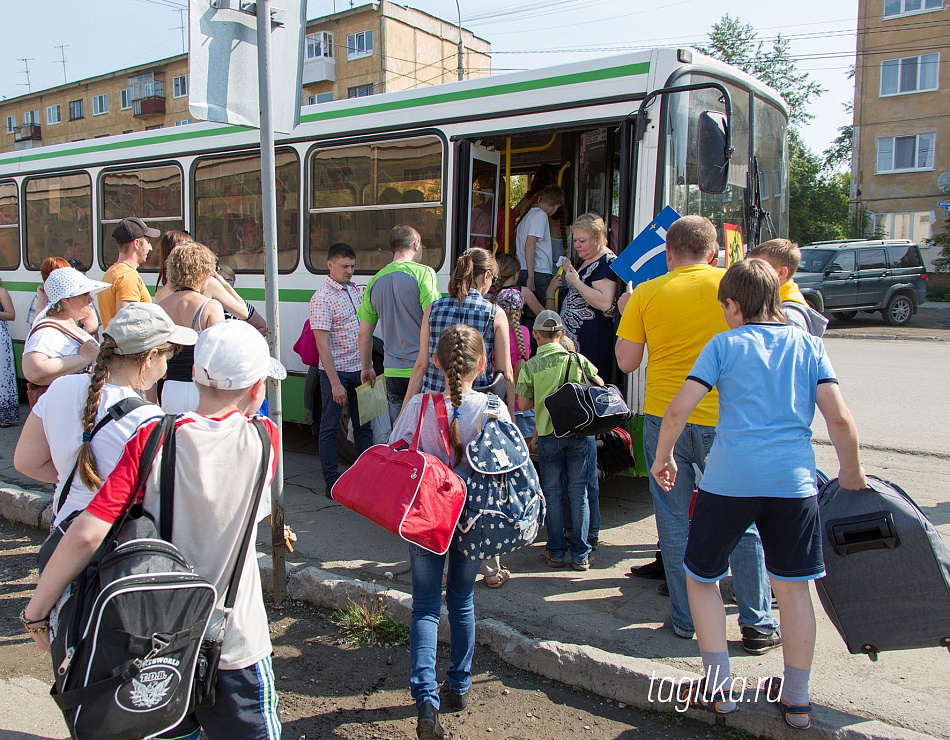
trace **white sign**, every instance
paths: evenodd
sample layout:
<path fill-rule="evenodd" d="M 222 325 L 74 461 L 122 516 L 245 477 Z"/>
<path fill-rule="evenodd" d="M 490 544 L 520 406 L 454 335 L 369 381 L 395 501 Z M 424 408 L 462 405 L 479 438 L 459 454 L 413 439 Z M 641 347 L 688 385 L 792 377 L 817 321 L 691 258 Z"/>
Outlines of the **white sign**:
<path fill-rule="evenodd" d="M 189 54 L 189 109 L 194 119 L 260 128 L 259 74 L 255 4 L 246 0 L 189 0 L 190 45 Z M 302 67 L 307 4 L 302 0 L 278 0 L 271 19 L 271 61 L 272 121 L 275 132 L 290 133 L 299 123 Z"/>

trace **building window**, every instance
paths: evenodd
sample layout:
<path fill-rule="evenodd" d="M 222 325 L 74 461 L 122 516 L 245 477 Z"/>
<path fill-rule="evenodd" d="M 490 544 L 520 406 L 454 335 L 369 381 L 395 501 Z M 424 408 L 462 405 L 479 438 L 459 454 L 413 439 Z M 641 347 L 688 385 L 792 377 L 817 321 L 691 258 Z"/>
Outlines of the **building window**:
<path fill-rule="evenodd" d="M 40 125 L 39 110 L 33 110 L 31 111 L 26 111 L 24 114 L 24 125 Z"/>
<path fill-rule="evenodd" d="M 348 88 L 348 98 L 355 98 L 374 95 L 374 84 L 367 84 Z"/>
<path fill-rule="evenodd" d="M 323 32 L 306 35 L 306 59 L 329 58 L 333 58 L 333 33 Z"/>
<path fill-rule="evenodd" d="M 921 212 L 875 214 L 875 231 L 888 239 L 907 239 L 919 243 L 932 236 L 932 224 L 936 219 L 933 211 L 923 211 Z M 891 248 L 892 263 L 902 266 L 908 257 L 895 259 L 895 248 Z M 916 250 L 909 250 L 914 252 L 916 258 Z"/>
<path fill-rule="evenodd" d="M 146 126 L 145 130 L 147 131 L 152 130 L 163 129 L 164 128 L 164 124 L 158 124 L 156 125 Z"/>
<path fill-rule="evenodd" d="M 316 96 L 314 95 L 310 95 L 309 97 L 308 95 L 308 100 L 307 105 L 312 105 L 316 104 Z"/>
<path fill-rule="evenodd" d="M 70 121 L 84 118 L 84 112 L 83 99 L 69 102 L 69 119 Z"/>
<path fill-rule="evenodd" d="M 932 170 L 934 166 L 935 133 L 882 138 L 878 139 L 877 173 L 908 171 Z"/>
<path fill-rule="evenodd" d="M 175 126 L 184 126 L 189 125 L 193 122 L 192 119 L 183 119 L 185 120 L 181 120 L 175 121 Z"/>
<path fill-rule="evenodd" d="M 15 133 L 16 127 L 16 120 L 15 115 L 9 115 L 6 119 L 6 130 L 9 135 Z"/>
<path fill-rule="evenodd" d="M 102 95 L 93 96 L 92 101 L 93 116 L 101 115 L 107 113 L 108 113 L 108 98 L 107 94 L 100 94 Z"/>
<path fill-rule="evenodd" d="M 884 18 L 889 18 L 933 10 L 938 10 L 943 8 L 943 0 L 885 0 L 884 7 Z"/>
<path fill-rule="evenodd" d="M 53 105 L 47 107 L 46 116 L 48 125 L 53 124 L 57 124 L 61 122 L 61 105 Z"/>
<path fill-rule="evenodd" d="M 372 29 L 354 34 L 347 35 L 347 59 L 352 60 L 361 58 L 371 56 L 373 52 L 373 38 Z"/>
<path fill-rule="evenodd" d="M 129 88 L 124 89 L 120 90 L 120 109 L 125 110 L 131 108 L 132 106 Z"/>
<path fill-rule="evenodd" d="M 888 60 L 883 61 L 881 65 L 881 81 L 880 92 L 881 96 L 936 90 L 938 86 L 939 53 L 932 53 L 927 55 Z"/>
<path fill-rule="evenodd" d="M 188 93 L 188 75 L 182 75 L 173 78 L 173 97 L 176 98 L 185 97 Z"/>
<path fill-rule="evenodd" d="M 316 103 L 320 104 L 330 102 L 332 102 L 334 98 L 333 96 L 333 92 L 327 92 L 323 93 L 318 93 L 316 96 Z"/>

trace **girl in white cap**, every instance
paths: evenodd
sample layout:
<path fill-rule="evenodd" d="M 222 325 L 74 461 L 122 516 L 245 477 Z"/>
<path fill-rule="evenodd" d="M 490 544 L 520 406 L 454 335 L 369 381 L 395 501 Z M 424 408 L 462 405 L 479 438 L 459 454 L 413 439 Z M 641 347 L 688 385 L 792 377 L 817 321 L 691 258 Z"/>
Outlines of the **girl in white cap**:
<path fill-rule="evenodd" d="M 92 315 L 93 295 L 109 287 L 107 283 L 91 280 L 72 267 L 62 267 L 52 271 L 43 284 L 49 303 L 38 315 L 25 343 L 22 361 L 23 374 L 27 381 L 28 397 L 32 406 L 50 384 L 59 377 L 82 372 L 95 360 L 100 348 L 95 339 L 77 324 Z"/>
<path fill-rule="evenodd" d="M 14 456 L 14 466 L 22 473 L 38 480 L 57 484 L 54 499 L 54 528 L 74 512 L 83 510 L 117 462 L 127 442 L 141 425 L 162 416 L 160 407 L 142 400 L 139 394 L 150 389 L 165 372 L 168 359 L 183 346 L 192 346 L 198 337 L 194 331 L 175 325 L 162 309 L 150 303 L 132 303 L 118 311 L 107 328 L 91 375 L 74 375 L 57 379 L 37 402 L 24 425 Z"/>

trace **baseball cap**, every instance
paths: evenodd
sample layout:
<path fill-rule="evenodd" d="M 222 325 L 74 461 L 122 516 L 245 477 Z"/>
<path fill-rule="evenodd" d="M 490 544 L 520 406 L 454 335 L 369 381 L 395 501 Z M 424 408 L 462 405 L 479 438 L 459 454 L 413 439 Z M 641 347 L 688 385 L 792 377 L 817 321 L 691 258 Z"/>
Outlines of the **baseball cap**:
<path fill-rule="evenodd" d="M 535 320 L 533 327 L 534 331 L 562 331 L 564 327 L 561 317 L 553 310 L 547 309 L 538 314 Z"/>
<path fill-rule="evenodd" d="M 505 304 L 516 310 L 521 310 L 524 306 L 524 300 L 520 288 L 504 288 L 498 292 L 496 299 L 496 304 Z"/>
<path fill-rule="evenodd" d="M 160 230 L 148 227 L 142 219 L 136 217 L 124 218 L 118 223 L 113 231 L 112 236 L 118 244 L 126 244 L 142 237 L 158 238 L 161 234 Z"/>
<path fill-rule="evenodd" d="M 124 307 L 115 314 L 104 333 L 115 341 L 117 346 L 116 355 L 132 355 L 147 351 L 169 342 L 181 345 L 194 345 L 198 337 L 198 333 L 189 328 L 176 325 L 162 308 L 152 303 L 134 302 Z"/>
<path fill-rule="evenodd" d="M 86 294 L 95 294 L 110 287 L 110 284 L 89 279 L 82 273 L 71 267 L 61 267 L 52 271 L 44 283 L 44 287 L 48 300 L 48 305 L 38 314 L 37 319 L 46 315 L 50 308 L 62 299 L 74 297 Z"/>
<path fill-rule="evenodd" d="M 287 374 L 283 365 L 269 354 L 267 342 L 258 331 L 244 321 L 227 320 L 213 325 L 199 334 L 194 351 L 194 381 L 199 384 L 216 388 L 238 390 L 250 387 L 263 377 L 283 380 Z"/>

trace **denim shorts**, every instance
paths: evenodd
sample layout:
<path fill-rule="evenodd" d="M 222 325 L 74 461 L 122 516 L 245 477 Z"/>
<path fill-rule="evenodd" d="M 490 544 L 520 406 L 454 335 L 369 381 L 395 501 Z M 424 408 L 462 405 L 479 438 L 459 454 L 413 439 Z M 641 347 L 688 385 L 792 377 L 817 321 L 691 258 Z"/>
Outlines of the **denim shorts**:
<path fill-rule="evenodd" d="M 804 498 L 751 497 L 725 496 L 708 493 L 700 488 L 697 496 L 690 526 L 684 560 L 685 569 L 694 579 L 705 582 L 715 582 L 727 575 L 730 555 L 749 525 L 756 523 L 761 539 L 768 576 L 783 581 L 813 580 L 825 576 L 822 551 L 817 495 Z"/>

